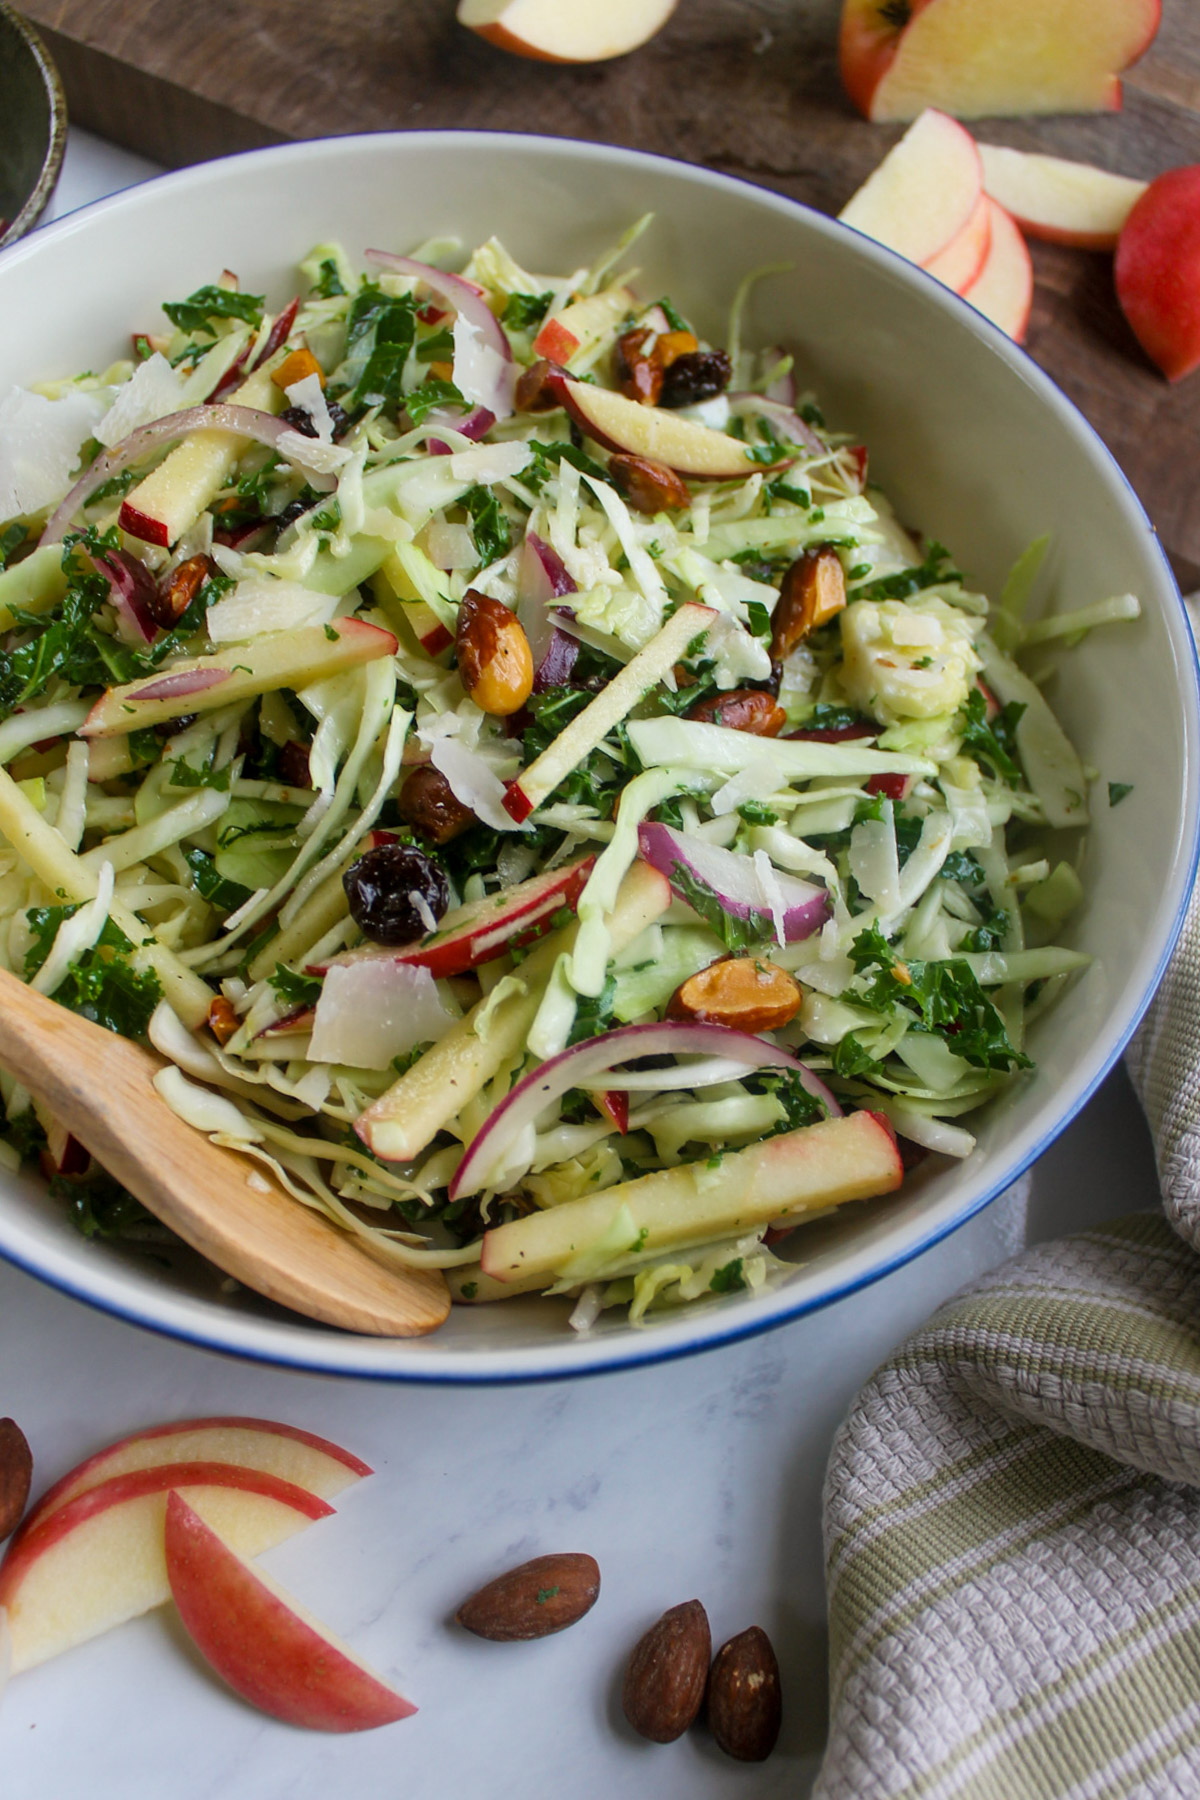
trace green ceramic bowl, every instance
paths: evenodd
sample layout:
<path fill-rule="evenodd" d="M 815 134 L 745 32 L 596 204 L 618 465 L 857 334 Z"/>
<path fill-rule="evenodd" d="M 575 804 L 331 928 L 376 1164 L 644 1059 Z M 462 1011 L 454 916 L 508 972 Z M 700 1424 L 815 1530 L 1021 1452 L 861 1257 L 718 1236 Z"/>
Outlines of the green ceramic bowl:
<path fill-rule="evenodd" d="M 23 18 L 0 0 L 0 249 L 32 230 L 48 203 L 58 179 L 65 149 L 67 122 L 65 101 L 58 73 L 39 37 Z"/>

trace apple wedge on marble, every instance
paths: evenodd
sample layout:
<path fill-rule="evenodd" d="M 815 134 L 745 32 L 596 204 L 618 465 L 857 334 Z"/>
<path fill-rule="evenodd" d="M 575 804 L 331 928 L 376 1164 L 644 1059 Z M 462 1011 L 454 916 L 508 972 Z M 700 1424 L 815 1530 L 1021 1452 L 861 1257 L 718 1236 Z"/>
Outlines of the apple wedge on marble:
<path fill-rule="evenodd" d="M 163 1551 L 163 1525 L 167 1492 L 177 1490 L 246 1554 L 256 1555 L 333 1511 L 329 1503 L 295 1484 L 244 1466 L 197 1461 L 168 1463 L 123 1473 L 81 1492 L 46 1515 L 27 1520 L 12 1538 L 0 1570 L 0 1606 L 7 1610 L 14 1673 L 28 1669 L 166 1601 L 170 1596 Z"/>
<path fill-rule="evenodd" d="M 167 1497 L 164 1534 L 165 1563 L 171 1593 L 190 1638 L 218 1675 L 245 1700 L 270 1716 L 300 1727 L 331 1732 L 349 1732 L 375 1728 L 410 1716 L 418 1709 L 363 1663 L 354 1652 L 263 1573 L 252 1569 L 179 1491 Z"/>

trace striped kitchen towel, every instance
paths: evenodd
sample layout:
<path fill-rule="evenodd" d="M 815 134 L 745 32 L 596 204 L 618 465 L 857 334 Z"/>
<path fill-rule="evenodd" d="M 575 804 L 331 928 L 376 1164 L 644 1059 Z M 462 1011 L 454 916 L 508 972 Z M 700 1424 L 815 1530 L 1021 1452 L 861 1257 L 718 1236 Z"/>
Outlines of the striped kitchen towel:
<path fill-rule="evenodd" d="M 1024 1254 L 949 1302 L 871 1379 L 835 1441 L 826 1487 L 825 1522 L 831 1641 L 831 1736 L 813 1800 L 1098 1800 L 1200 1795 L 1200 908 L 1195 901 L 1166 980 L 1126 1060 L 1154 1134 L 1166 1213 L 1141 1213 Z"/>

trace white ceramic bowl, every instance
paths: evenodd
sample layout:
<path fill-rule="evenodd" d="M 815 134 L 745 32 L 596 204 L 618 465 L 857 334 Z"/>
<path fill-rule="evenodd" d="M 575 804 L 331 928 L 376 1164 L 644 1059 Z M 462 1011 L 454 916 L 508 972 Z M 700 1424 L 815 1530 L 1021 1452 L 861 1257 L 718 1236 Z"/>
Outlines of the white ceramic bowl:
<path fill-rule="evenodd" d="M 313 1370 L 414 1380 L 497 1381 L 581 1374 L 689 1353 L 771 1327 L 869 1283 L 956 1227 L 1011 1183 L 1079 1111 L 1116 1059 L 1150 998 L 1176 937 L 1196 865 L 1198 708 L 1195 657 L 1177 591 L 1148 521 L 1116 465 L 1088 425 L 1035 365 L 966 304 L 876 244 L 779 196 L 699 169 L 612 148 L 515 136 L 439 133 L 335 139 L 258 152 L 179 172 L 78 212 L 0 256 L 0 387 L 104 363 L 124 351 L 131 328 L 154 328 L 157 301 L 183 295 L 232 266 L 248 288 L 286 298 L 295 261 L 321 237 L 339 237 L 354 255 L 370 244 L 403 249 L 432 234 L 455 233 L 469 246 L 496 232 L 525 266 L 559 271 L 588 261 L 647 209 L 658 221 L 636 249 L 644 295 L 667 291 L 719 342 L 733 291 L 746 270 L 785 261 L 795 267 L 756 288 L 748 322 L 752 341 L 788 344 L 833 423 L 861 435 L 901 517 L 944 541 L 979 585 L 995 595 L 1011 562 L 1036 534 L 1054 533 L 1049 586 L 1063 609 L 1127 590 L 1141 596 L 1143 619 L 1093 636 L 1067 659 L 1053 701 L 1085 759 L 1100 772 L 1082 872 L 1088 901 L 1070 940 L 1096 957 L 1093 967 L 1035 1032 L 1037 1070 L 979 1119 L 979 1149 L 965 1164 L 918 1171 L 897 1197 L 848 1209 L 797 1234 L 802 1265 L 784 1287 L 762 1296 L 733 1296 L 638 1331 L 610 1318 L 581 1340 L 566 1328 L 567 1304 L 517 1300 L 481 1309 L 457 1308 L 444 1329 L 425 1341 L 384 1341 L 341 1335 L 241 1296 L 226 1297 L 210 1271 L 182 1262 L 171 1269 L 79 1236 L 37 1183 L 4 1178 L 0 1196 L 0 1253 L 59 1288 L 130 1320 L 200 1344 Z M 1132 782 L 1135 793 L 1116 811 L 1106 805 L 1106 781 Z"/>

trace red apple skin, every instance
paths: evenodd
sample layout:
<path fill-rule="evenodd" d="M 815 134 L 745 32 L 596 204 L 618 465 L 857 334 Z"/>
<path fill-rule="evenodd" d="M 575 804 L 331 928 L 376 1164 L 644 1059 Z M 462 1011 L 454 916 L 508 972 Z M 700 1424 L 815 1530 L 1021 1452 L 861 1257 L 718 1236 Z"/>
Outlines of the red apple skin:
<path fill-rule="evenodd" d="M 70 1498 L 96 1487 L 106 1478 L 102 1473 L 104 1466 L 128 1445 L 145 1442 L 164 1442 L 180 1434 L 203 1430 L 235 1429 L 261 1432 L 295 1440 L 342 1463 L 353 1476 L 364 1477 L 374 1472 L 368 1464 L 330 1441 L 291 1425 L 244 1416 L 213 1416 L 171 1422 L 131 1434 L 81 1462 L 47 1490 L 25 1517 L 25 1527 L 31 1528 Z"/>
<path fill-rule="evenodd" d="M 121 506 L 119 517 L 120 528 L 129 535 L 156 546 L 169 547 L 170 540 L 166 525 L 160 520 L 146 514 L 126 501 Z"/>
<path fill-rule="evenodd" d="M 839 66 L 843 86 L 850 99 L 866 119 L 874 119 L 873 107 L 876 92 L 895 59 L 905 30 L 934 0 L 909 0 L 908 17 L 903 24 L 893 24 L 882 15 L 884 0 L 844 0 L 839 39 Z M 1133 0 L 1143 13 L 1143 28 L 1138 38 L 1128 46 L 1122 66 L 1128 68 L 1144 53 L 1156 36 L 1161 20 L 1161 0 Z M 1101 105 L 1105 110 L 1120 111 L 1123 105 L 1123 89 L 1118 71 L 1110 75 Z M 980 55 L 986 54 L 986 46 L 979 45 Z"/>
<path fill-rule="evenodd" d="M 185 1627 L 203 1656 L 234 1691 L 259 1710 L 294 1726 L 331 1732 L 355 1732 L 395 1722 L 415 1713 L 415 1706 L 376 1677 L 298 1613 L 221 1540 L 177 1492 L 168 1495 L 165 1524 L 165 1554 L 170 1587 Z"/>
<path fill-rule="evenodd" d="M 1145 352 L 1173 383 L 1200 367 L 1200 163 L 1168 171 L 1154 181 L 1133 208 L 1118 240 L 1115 264 L 1116 291 L 1123 311 Z"/>
<path fill-rule="evenodd" d="M 536 356 L 558 364 L 566 364 L 579 348 L 579 339 L 556 318 L 545 322 L 534 341 L 532 348 Z"/>
<path fill-rule="evenodd" d="M 290 1482 L 241 1465 L 199 1462 L 164 1464 L 118 1476 L 80 1494 L 46 1517 L 38 1507 L 12 1538 L 0 1570 L 0 1605 L 5 1605 L 21 1583 L 28 1568 L 84 1520 L 115 1505 L 147 1495 L 181 1487 L 206 1485 L 237 1488 L 271 1497 L 314 1521 L 330 1516 L 335 1510 L 324 1500 Z"/>

